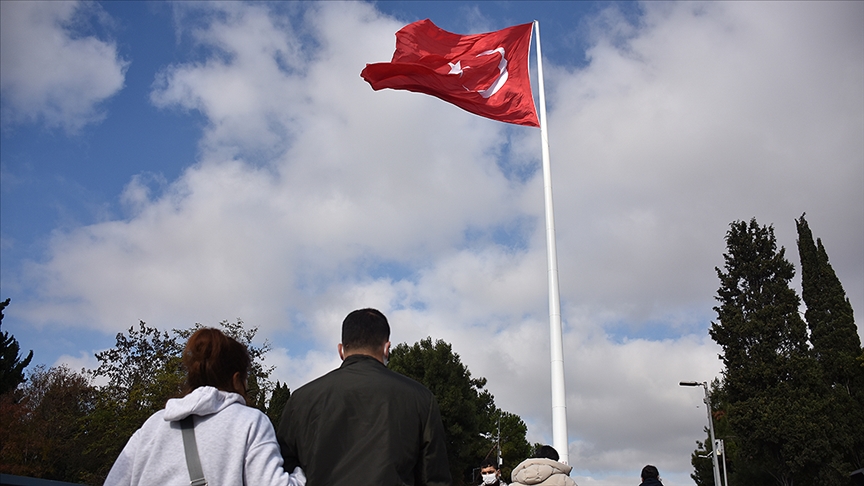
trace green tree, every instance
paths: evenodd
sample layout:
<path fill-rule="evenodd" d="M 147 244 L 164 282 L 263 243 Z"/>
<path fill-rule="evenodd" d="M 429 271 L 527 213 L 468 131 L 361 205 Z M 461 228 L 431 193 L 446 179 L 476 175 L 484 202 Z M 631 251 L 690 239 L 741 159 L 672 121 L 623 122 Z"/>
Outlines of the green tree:
<path fill-rule="evenodd" d="M 828 259 L 828 255 L 820 239 L 814 240 L 808 223 L 803 215 L 796 221 L 802 277 L 802 297 L 806 307 L 805 318 L 810 331 L 810 340 L 815 357 L 821 366 L 825 382 L 830 390 L 830 415 L 833 426 L 831 435 L 833 448 L 837 452 L 830 462 L 836 475 L 841 475 L 864 466 L 864 415 L 864 370 L 856 360 L 863 352 L 855 323 L 851 304 Z"/>
<path fill-rule="evenodd" d="M 27 356 L 22 361 L 19 352 L 19 345 L 16 339 L 5 332 L 0 331 L 0 396 L 14 389 L 24 381 L 24 370 L 29 364 L 33 356 L 32 349 Z M 8 298 L 4 301 L 0 302 L 0 329 L 2 329 L 3 310 L 9 305 L 10 299 Z"/>
<path fill-rule="evenodd" d="M 718 459 L 722 484 L 751 485 L 772 485 L 777 483 L 770 474 L 756 464 L 739 461 L 737 438 L 732 430 L 728 419 L 726 399 L 722 380 L 714 379 L 709 388 L 709 393 L 712 409 L 712 415 L 715 431 L 715 439 L 723 441 L 725 458 L 721 455 Z M 704 429 L 706 437 L 705 441 L 697 441 L 697 448 L 691 455 L 691 463 L 695 469 L 691 477 L 698 486 L 714 486 L 713 463 L 711 455 L 714 449 L 711 442 L 707 425 Z M 725 459 L 725 470 L 728 475 L 728 482 L 723 476 L 723 465 Z"/>
<path fill-rule="evenodd" d="M 266 414 L 275 428 L 277 428 L 284 408 L 291 394 L 290 390 L 286 384 L 281 384 L 277 381 L 274 388 L 267 406 Z"/>
<path fill-rule="evenodd" d="M 182 369 L 181 358 L 184 343 L 179 341 L 176 334 L 172 335 L 140 321 L 138 327 L 130 327 L 126 333 L 117 333 L 115 347 L 95 354 L 100 366 L 91 373 L 95 379 L 107 380 L 107 384 L 99 387 L 97 404 L 90 418 L 90 431 L 93 437 L 86 452 L 107 458 L 94 471 L 95 477 L 104 479 L 117 456 L 133 433 L 154 413 L 162 409 L 169 398 L 180 397 L 185 374 Z"/>
<path fill-rule="evenodd" d="M 86 452 L 91 438 L 87 427 L 89 416 L 96 404 L 96 391 L 86 374 L 73 371 L 64 366 L 54 367 L 46 370 L 44 366 L 37 366 L 22 387 L 4 397 L 0 409 L 0 421 L 3 431 L 0 438 L 0 472 L 42 478 L 82 483 L 91 481 L 90 471 L 101 459 Z"/>
<path fill-rule="evenodd" d="M 495 407 L 493 396 L 483 388 L 486 384 L 486 378 L 474 378 L 448 343 L 438 339 L 434 344 L 430 336 L 411 346 L 403 342 L 392 349 L 390 355 L 389 368 L 418 381 L 430 389 L 438 401 L 446 434 L 448 455 L 454 485 L 471 484 L 473 471 L 485 457 L 496 453 L 499 417 L 501 426 L 501 447 L 505 466 L 510 469 L 530 455 L 531 448 L 525 438 L 527 428 L 518 416 L 501 411 Z"/>
<path fill-rule="evenodd" d="M 724 365 L 722 390 L 730 427 L 737 444 L 736 464 L 742 469 L 770 475 L 779 485 L 808 484 L 827 484 L 823 466 L 830 457 L 828 406 L 820 369 L 808 350 L 806 325 L 797 310 L 801 301 L 789 284 L 794 275 L 794 266 L 786 260 L 784 247 L 778 250 L 772 226 L 761 226 L 753 219 L 749 222 L 733 222 L 726 236 L 725 269 L 716 269 L 721 284 L 716 298 L 721 304 L 714 308 L 719 319 L 711 325 L 710 335 L 722 348 L 721 358 Z"/>
<path fill-rule="evenodd" d="M 490 442 L 494 442 L 493 446 L 489 451 L 489 458 L 497 453 L 496 449 L 500 443 L 502 463 L 501 469 L 501 477 L 509 479 L 514 468 L 525 459 L 531 456 L 535 449 L 526 439 L 527 427 L 523 420 L 518 415 L 496 408 L 494 413 L 490 415 L 481 428 L 485 430 L 493 430 L 492 434 L 486 438 Z"/>
<path fill-rule="evenodd" d="M 802 275 L 802 296 L 806 307 L 805 318 L 810 329 L 810 338 L 816 358 L 821 364 L 826 379 L 831 385 L 844 388 L 849 395 L 859 395 L 864 387 L 864 374 L 855 359 L 863 352 L 855 323 L 851 304 L 828 259 L 828 256 L 820 238 L 814 243 L 812 233 L 804 215 L 796 222 L 798 233 L 798 243 Z"/>

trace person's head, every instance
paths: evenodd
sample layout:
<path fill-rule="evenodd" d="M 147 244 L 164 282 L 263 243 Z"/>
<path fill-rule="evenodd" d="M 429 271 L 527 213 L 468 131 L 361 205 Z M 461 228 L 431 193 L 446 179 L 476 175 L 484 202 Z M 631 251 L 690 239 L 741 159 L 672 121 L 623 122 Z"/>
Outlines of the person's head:
<path fill-rule="evenodd" d="M 484 484 L 494 484 L 500 477 L 500 471 L 498 468 L 497 462 L 491 458 L 487 458 L 481 463 L 480 470 L 482 479 Z"/>
<path fill-rule="evenodd" d="M 248 402 L 246 390 L 246 381 L 251 364 L 251 360 L 245 346 L 217 329 L 211 328 L 202 328 L 191 335 L 188 340 L 182 356 L 182 363 L 187 372 L 186 389 L 187 394 L 200 386 L 211 386 L 223 391 L 238 393 Z"/>
<path fill-rule="evenodd" d="M 659 471 L 655 466 L 651 465 L 646 465 L 641 472 L 641 477 L 643 481 L 649 479 L 659 479 Z"/>
<path fill-rule="evenodd" d="M 353 311 L 344 319 L 342 327 L 342 341 L 338 347 L 339 353 L 341 358 L 356 354 L 363 354 L 371 356 L 383 362 L 389 357 L 390 341 L 389 343 L 390 328 L 386 317 L 376 309 L 367 308 Z"/>
<path fill-rule="evenodd" d="M 557 461 L 559 460 L 559 455 L 553 447 L 549 445 L 544 445 L 537 448 L 534 454 L 534 458 L 543 458 L 552 460 Z"/>

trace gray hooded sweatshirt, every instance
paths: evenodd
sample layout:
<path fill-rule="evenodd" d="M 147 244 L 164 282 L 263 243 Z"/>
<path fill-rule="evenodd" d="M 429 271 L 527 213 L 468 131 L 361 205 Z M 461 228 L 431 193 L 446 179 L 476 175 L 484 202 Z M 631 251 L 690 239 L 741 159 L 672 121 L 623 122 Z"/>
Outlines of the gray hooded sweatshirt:
<path fill-rule="evenodd" d="M 199 387 L 183 398 L 168 400 L 165 409 L 153 414 L 130 439 L 114 464 L 105 482 L 105 486 L 174 486 L 188 486 L 190 482 L 179 421 L 193 414 L 194 429 L 201 465 L 209 486 L 305 486 L 305 477 L 298 467 L 290 476 L 283 468 L 283 462 L 272 426 L 268 418 L 257 409 L 247 406 L 240 394 L 224 392 L 212 387 Z"/>

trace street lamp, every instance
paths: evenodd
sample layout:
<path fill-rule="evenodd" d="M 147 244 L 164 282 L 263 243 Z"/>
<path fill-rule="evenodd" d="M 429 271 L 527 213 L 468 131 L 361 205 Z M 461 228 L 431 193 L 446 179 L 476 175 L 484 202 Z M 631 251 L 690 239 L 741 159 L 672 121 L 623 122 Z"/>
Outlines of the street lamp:
<path fill-rule="evenodd" d="M 725 447 L 723 439 L 718 439 L 715 445 L 715 453 L 719 453 L 723 458 L 723 475 L 724 485 L 728 486 L 728 476 L 726 466 L 726 458 Z"/>
<path fill-rule="evenodd" d="M 714 432 L 713 419 L 707 382 L 683 382 L 683 381 L 678 384 L 681 386 L 695 387 L 701 385 L 704 389 L 704 393 L 705 395 L 703 401 L 706 405 L 709 424 L 710 437 L 712 445 L 712 455 L 714 479 L 715 486 L 721 486 L 719 469 L 717 455 L 717 446 Z"/>

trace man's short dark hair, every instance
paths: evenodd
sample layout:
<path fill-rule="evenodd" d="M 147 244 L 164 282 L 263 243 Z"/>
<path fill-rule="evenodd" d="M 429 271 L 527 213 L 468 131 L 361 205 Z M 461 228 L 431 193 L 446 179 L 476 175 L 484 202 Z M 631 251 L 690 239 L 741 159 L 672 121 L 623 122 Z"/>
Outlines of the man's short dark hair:
<path fill-rule="evenodd" d="M 348 351 L 367 350 L 373 350 L 387 342 L 390 335 L 390 328 L 386 317 L 376 309 L 367 308 L 353 311 L 344 319 L 342 327 L 342 344 L 344 349 Z"/>
<path fill-rule="evenodd" d="M 647 465 L 642 469 L 641 476 L 642 480 L 649 479 L 659 479 L 659 471 L 655 466 L 651 465 Z"/>
<path fill-rule="evenodd" d="M 497 460 L 492 458 L 488 458 L 481 462 L 480 468 L 483 469 L 490 467 L 494 467 L 497 471 L 498 467 Z"/>
<path fill-rule="evenodd" d="M 541 458 L 550 459 L 555 461 L 559 461 L 559 455 L 553 447 L 549 445 L 544 445 L 537 448 L 534 455 L 534 458 Z"/>

